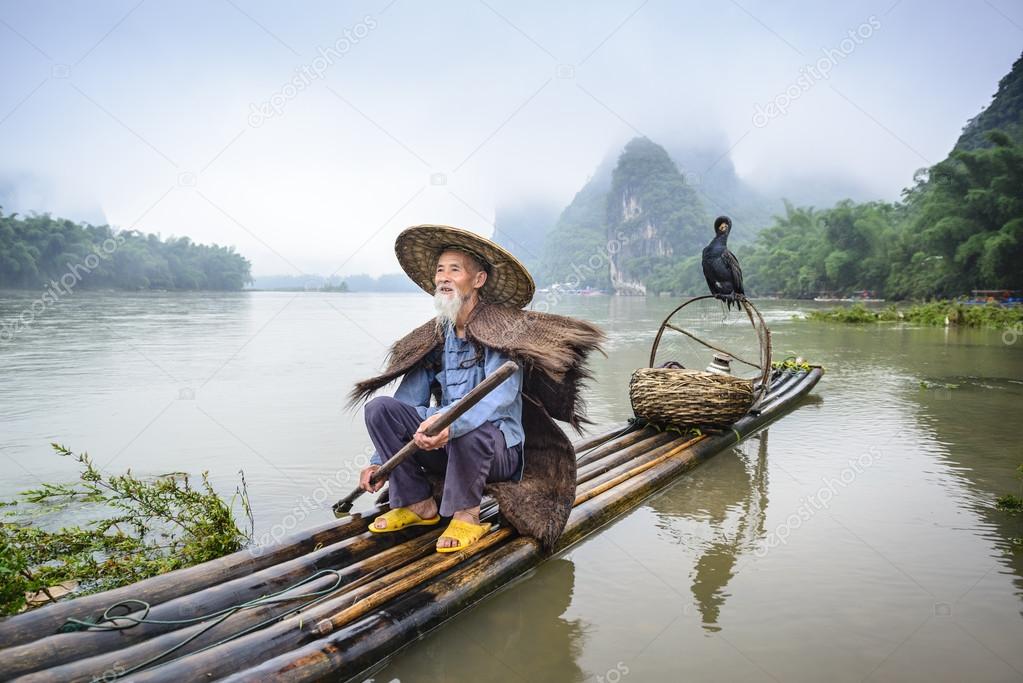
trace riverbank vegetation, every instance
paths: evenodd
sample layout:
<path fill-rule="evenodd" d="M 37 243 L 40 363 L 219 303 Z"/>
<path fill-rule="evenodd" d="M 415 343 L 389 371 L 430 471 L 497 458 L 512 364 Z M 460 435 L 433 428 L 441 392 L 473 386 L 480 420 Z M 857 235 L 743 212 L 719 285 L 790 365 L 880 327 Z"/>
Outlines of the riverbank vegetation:
<path fill-rule="evenodd" d="M 878 296 L 891 299 L 951 298 L 976 289 L 1023 289 L 1023 176 L 1023 145 L 998 131 L 987 135 L 993 146 L 970 151 L 956 151 L 946 160 L 918 175 L 916 186 L 906 191 L 902 203 L 873 202 L 857 204 L 847 200 L 826 211 L 786 205 L 786 215 L 760 234 L 753 245 L 737 251 L 751 288 L 787 297 L 806 298 L 821 292 L 871 291 Z"/>
<path fill-rule="evenodd" d="M 239 290 L 251 280 L 250 262 L 229 247 L 193 243 L 188 237 L 166 238 L 131 230 L 117 231 L 106 225 L 96 226 L 53 217 L 48 214 L 27 216 L 5 215 L 0 210 L 0 289 L 36 289 L 47 287 L 70 289 L 177 290 Z"/>
<path fill-rule="evenodd" d="M 1007 307 L 994 304 L 970 305 L 951 300 L 942 300 L 899 307 L 894 304 L 879 309 L 870 309 L 859 303 L 846 307 L 811 311 L 806 314 L 806 319 L 824 322 L 857 323 L 890 322 L 906 322 L 926 325 L 941 326 L 945 325 L 981 328 L 1012 329 L 1023 329 L 1023 307 Z"/>
<path fill-rule="evenodd" d="M 87 454 L 76 454 L 61 445 L 52 444 L 57 454 L 76 460 L 80 466 L 79 481 L 69 484 L 43 484 L 38 488 L 23 492 L 15 501 L 0 503 L 6 510 L 0 524 L 0 615 L 7 615 L 55 601 L 65 594 L 76 596 L 111 589 L 180 568 L 191 566 L 240 550 L 252 540 L 252 515 L 243 475 L 232 500 L 226 502 L 213 489 L 205 472 L 198 484 L 193 484 L 185 473 L 174 473 L 146 480 L 128 473 L 113 477 L 100 470 Z M 70 513 L 76 517 L 91 516 L 90 520 L 50 531 L 47 520 Z M 237 504 L 247 519 L 247 529 L 241 528 L 234 513 Z"/>
<path fill-rule="evenodd" d="M 742 242 L 758 228 L 734 212 L 741 203 L 725 196 L 712 203 L 699 175 L 681 172 L 663 148 L 642 137 L 628 143 L 611 170 L 601 166 L 568 206 L 548 235 L 538 273 L 539 283 L 563 282 L 628 293 L 688 295 L 706 293 L 706 284 L 700 264 L 702 246 L 711 238 L 710 221 L 716 212 L 732 213 L 736 220 L 732 246 L 742 264 L 746 291 L 752 297 L 771 295 L 788 298 L 812 298 L 823 293 L 844 295 L 865 290 L 888 300 L 950 299 L 978 290 L 1023 290 L 1023 154 L 1023 56 L 1001 81 L 990 105 L 967 123 L 947 158 L 917 171 L 899 202 L 843 200 L 827 209 L 784 202 L 782 212 L 750 242 Z"/>
<path fill-rule="evenodd" d="M 790 297 L 811 297 L 820 292 L 847 292 L 867 290 L 887 299 L 953 298 L 976 289 L 1023 289 L 1023 168 L 1023 56 L 1000 82 L 990 106 L 967 124 L 947 159 L 916 173 L 913 186 L 903 192 L 903 201 L 855 203 L 848 200 L 826 210 L 786 205 L 785 215 L 778 217 L 774 226 L 760 233 L 754 244 L 738 251 L 749 288 Z"/>

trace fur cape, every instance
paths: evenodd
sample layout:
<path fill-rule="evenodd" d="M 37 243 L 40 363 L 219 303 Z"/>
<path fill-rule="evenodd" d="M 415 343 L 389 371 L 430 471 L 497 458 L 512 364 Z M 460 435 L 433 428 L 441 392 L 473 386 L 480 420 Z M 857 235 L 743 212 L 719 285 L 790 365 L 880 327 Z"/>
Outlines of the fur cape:
<path fill-rule="evenodd" d="M 600 348 L 605 334 L 598 328 L 581 320 L 501 305 L 481 303 L 474 308 L 465 326 L 467 339 L 505 354 L 524 368 L 522 422 L 525 437 L 525 467 L 521 481 L 487 484 L 485 491 L 497 500 L 502 515 L 520 533 L 538 538 L 546 549 L 552 549 L 564 529 L 575 498 L 576 476 L 575 454 L 569 438 L 553 420 L 568 422 L 578 433 L 588 423 L 580 394 L 581 387 L 591 376 L 585 365 L 589 353 Z M 349 406 L 354 407 L 367 399 L 377 390 L 438 355 L 430 352 L 443 347 L 444 341 L 435 318 L 420 326 L 393 344 L 388 355 L 387 368 L 383 374 L 357 383 L 349 395 Z M 439 387 L 434 386 L 434 397 L 439 396 Z"/>

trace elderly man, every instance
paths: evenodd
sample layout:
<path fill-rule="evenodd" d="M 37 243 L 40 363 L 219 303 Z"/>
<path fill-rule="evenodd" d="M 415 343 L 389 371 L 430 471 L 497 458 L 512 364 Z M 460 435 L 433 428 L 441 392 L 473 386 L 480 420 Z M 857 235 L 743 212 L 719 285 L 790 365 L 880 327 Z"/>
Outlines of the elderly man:
<path fill-rule="evenodd" d="M 393 398 L 377 397 L 367 404 L 365 414 L 367 428 L 376 449 L 372 465 L 363 470 L 359 483 L 368 492 L 379 489 L 368 482 L 375 469 L 412 438 L 421 450 L 398 466 L 390 475 L 390 511 L 376 519 L 370 528 L 373 532 L 387 532 L 414 525 L 438 524 L 441 516 L 453 517 L 451 524 L 436 546 L 441 553 L 469 545 L 489 530 L 489 524 L 479 524 L 479 507 L 485 483 L 521 478 L 523 449 L 521 369 L 494 389 L 477 404 L 434 437 L 425 433 L 442 413 L 508 360 L 507 356 L 490 348 L 478 348 L 465 338 L 465 322 L 480 300 L 479 291 L 486 283 L 489 266 L 476 254 L 454 247 L 440 252 L 436 263 L 434 304 L 444 337 L 443 352 L 431 362 L 405 375 Z M 439 509 L 424 471 L 444 473 L 444 489 Z M 436 381 L 441 389 L 441 406 L 430 407 L 431 386 Z"/>
<path fill-rule="evenodd" d="M 446 226 L 422 225 L 406 229 L 398 237 L 394 248 L 400 264 L 413 281 L 433 296 L 437 316 L 393 344 L 385 373 L 357 384 L 350 395 L 353 407 L 396 378 L 403 378 L 393 397 L 378 397 L 365 404 L 366 427 L 376 450 L 370 465 L 361 472 L 360 487 L 371 492 L 381 488 L 369 482 L 377 468 L 412 439 L 421 450 L 401 463 L 389 476 L 389 511 L 376 518 L 369 530 L 382 534 L 411 526 L 439 524 L 441 516 L 453 518 L 437 542 L 438 552 L 453 552 L 475 544 L 491 527 L 479 519 L 481 499 L 485 490 L 497 500 L 502 516 L 520 532 L 540 539 L 546 549 L 552 547 L 564 528 L 575 494 L 575 459 L 571 444 L 553 419 L 565 420 L 578 430 L 585 421 L 577 399 L 581 383 L 588 375 L 584 363 L 589 352 L 599 347 L 603 332 L 588 323 L 570 318 L 523 310 L 536 290 L 530 274 L 507 250 L 475 233 Z M 509 358 L 521 368 L 435 436 L 425 434 L 432 424 Z M 443 479 L 440 503 L 434 499 L 435 483 Z"/>

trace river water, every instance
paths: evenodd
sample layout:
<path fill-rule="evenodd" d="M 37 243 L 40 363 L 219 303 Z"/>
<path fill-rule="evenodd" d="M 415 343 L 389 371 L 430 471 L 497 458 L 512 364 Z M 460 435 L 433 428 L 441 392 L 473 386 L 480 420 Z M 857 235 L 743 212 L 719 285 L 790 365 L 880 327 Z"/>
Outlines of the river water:
<path fill-rule="evenodd" d="M 1003 681 L 1023 679 L 1023 552 L 1011 540 L 1023 536 L 1022 520 L 994 509 L 996 496 L 1021 491 L 1014 469 L 1023 462 L 1019 431 L 1023 393 L 1023 338 L 1001 332 L 896 326 L 833 325 L 792 320 L 807 302 L 766 301 L 759 304 L 772 329 L 775 359 L 794 353 L 826 366 L 825 378 L 800 406 L 756 435 L 702 465 L 628 514 L 393 657 L 373 678 L 378 681 L 439 681 L 892 680 Z M 388 343 L 431 316 L 430 300 L 422 295 L 288 293 L 156 294 L 79 293 L 31 310 L 34 294 L 0 293 L 0 321 L 9 323 L 0 342 L 0 436 L 1 498 L 46 481 L 73 479 L 76 469 L 49 449 L 52 441 L 89 453 L 104 470 L 149 475 L 207 470 L 216 488 L 229 495 L 243 469 L 254 508 L 257 539 L 332 519 L 329 504 L 347 490 L 369 446 L 360 415 L 343 409 L 352 383 L 378 371 Z M 594 358 L 595 381 L 587 392 L 590 415 L 604 432 L 631 416 L 626 385 L 633 369 L 646 364 L 654 331 L 678 301 L 657 298 L 567 297 L 553 303 L 551 311 L 590 319 L 608 331 L 607 358 Z M 757 351 L 746 322 L 711 303 L 687 308 L 684 324 L 753 357 Z M 667 336 L 657 359 L 677 358 L 690 366 L 706 364 L 710 356 L 680 335 Z"/>

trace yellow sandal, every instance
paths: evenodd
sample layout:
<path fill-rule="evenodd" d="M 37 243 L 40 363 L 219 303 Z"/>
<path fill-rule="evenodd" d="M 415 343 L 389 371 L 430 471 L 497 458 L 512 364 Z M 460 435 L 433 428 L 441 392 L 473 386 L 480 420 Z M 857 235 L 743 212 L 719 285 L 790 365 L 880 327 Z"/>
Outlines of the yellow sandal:
<path fill-rule="evenodd" d="M 424 519 L 405 506 L 390 510 L 376 518 L 373 523 L 368 527 L 370 531 L 376 533 L 384 533 L 397 531 L 403 528 L 412 526 L 425 525 L 429 526 L 438 524 L 441 518 L 439 514 L 429 519 Z M 375 526 L 375 522 L 382 519 L 386 522 L 385 528 L 381 529 Z"/>
<path fill-rule="evenodd" d="M 491 523 L 486 523 L 478 525 L 453 518 L 451 522 L 440 538 L 451 538 L 458 541 L 458 545 L 447 547 L 443 547 L 437 546 L 436 551 L 442 553 L 450 553 L 465 549 L 480 539 L 491 527 Z"/>

